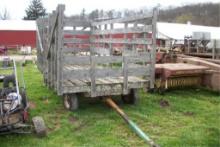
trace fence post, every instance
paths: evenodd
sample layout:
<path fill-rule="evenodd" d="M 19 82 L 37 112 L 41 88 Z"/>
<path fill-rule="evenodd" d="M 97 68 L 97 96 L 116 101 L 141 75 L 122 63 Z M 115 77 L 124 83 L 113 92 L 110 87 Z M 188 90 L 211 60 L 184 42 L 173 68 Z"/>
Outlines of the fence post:
<path fill-rule="evenodd" d="M 158 9 L 156 8 L 154 8 L 153 13 L 153 18 L 152 22 L 153 26 L 152 31 L 152 43 L 153 43 L 151 51 L 151 73 L 150 88 L 154 88 L 155 78 L 155 66 L 156 58 L 155 60 L 156 56 L 156 49 L 157 45 L 156 43 L 157 37 L 156 39 L 157 35 L 157 21 Z"/>
<path fill-rule="evenodd" d="M 57 84 L 57 89 L 58 95 L 61 95 L 62 93 L 62 81 L 63 69 L 62 71 L 63 65 L 62 59 L 63 57 L 62 53 L 63 43 L 63 33 L 64 19 L 64 15 L 65 5 L 58 5 L 57 12 L 58 10 L 58 21 L 57 26 L 58 32 L 57 37 L 58 35 L 57 42 L 58 40 L 57 48 L 58 46 L 57 51 L 57 82 L 56 80 Z"/>

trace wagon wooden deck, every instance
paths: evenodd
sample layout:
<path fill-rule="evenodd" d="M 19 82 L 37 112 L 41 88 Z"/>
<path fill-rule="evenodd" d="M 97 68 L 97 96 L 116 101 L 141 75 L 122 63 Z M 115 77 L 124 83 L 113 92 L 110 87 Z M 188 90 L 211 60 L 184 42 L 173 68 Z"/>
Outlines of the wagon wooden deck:
<path fill-rule="evenodd" d="M 47 85 L 57 91 L 58 95 L 61 95 L 75 93 L 85 93 L 91 97 L 114 95 L 125 95 L 129 93 L 131 89 L 146 88 L 153 88 L 154 84 L 156 36 L 156 30 L 157 10 L 155 9 L 152 14 L 148 14 L 134 17 L 111 19 L 103 21 L 92 21 L 84 19 L 75 19 L 64 15 L 65 6 L 59 5 L 56 10 L 46 18 L 37 19 L 37 29 L 38 67 L 43 74 L 46 85 Z M 114 54 L 115 50 L 119 51 L 121 54 Z"/>

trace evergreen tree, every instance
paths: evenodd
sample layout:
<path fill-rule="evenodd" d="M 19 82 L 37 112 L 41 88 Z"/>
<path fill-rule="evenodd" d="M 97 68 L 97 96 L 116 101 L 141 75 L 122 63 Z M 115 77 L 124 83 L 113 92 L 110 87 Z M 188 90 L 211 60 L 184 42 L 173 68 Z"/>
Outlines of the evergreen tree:
<path fill-rule="evenodd" d="M 85 8 L 83 8 L 80 15 L 81 18 L 85 18 L 86 16 L 86 12 Z"/>
<path fill-rule="evenodd" d="M 44 17 L 46 14 L 46 9 L 44 8 L 41 0 L 32 0 L 31 3 L 25 11 L 26 13 L 26 17 L 25 15 L 24 20 L 36 20 L 37 18 Z"/>

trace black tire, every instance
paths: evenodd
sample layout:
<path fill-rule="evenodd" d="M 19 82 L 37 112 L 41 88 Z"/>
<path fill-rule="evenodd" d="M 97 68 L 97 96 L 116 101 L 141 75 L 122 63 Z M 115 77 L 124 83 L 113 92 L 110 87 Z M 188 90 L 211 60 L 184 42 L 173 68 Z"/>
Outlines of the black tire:
<path fill-rule="evenodd" d="M 43 118 L 39 116 L 35 116 L 37 117 L 33 117 L 32 119 L 34 127 L 34 130 L 37 136 L 40 137 L 45 137 L 47 135 L 47 131 Z"/>
<path fill-rule="evenodd" d="M 127 95 L 122 95 L 122 101 L 126 104 L 136 104 L 138 100 L 138 90 L 136 89 L 131 89 L 129 94 Z"/>
<path fill-rule="evenodd" d="M 63 99 L 64 107 L 68 110 L 73 111 L 77 110 L 79 106 L 78 102 L 78 98 L 76 94 L 67 94 L 65 95 L 64 95 Z"/>
<path fill-rule="evenodd" d="M 8 88 L 10 83 L 12 83 L 14 87 L 15 86 L 16 86 L 15 76 L 13 75 L 7 75 L 9 76 L 5 76 L 3 80 L 3 86 L 4 88 Z"/>

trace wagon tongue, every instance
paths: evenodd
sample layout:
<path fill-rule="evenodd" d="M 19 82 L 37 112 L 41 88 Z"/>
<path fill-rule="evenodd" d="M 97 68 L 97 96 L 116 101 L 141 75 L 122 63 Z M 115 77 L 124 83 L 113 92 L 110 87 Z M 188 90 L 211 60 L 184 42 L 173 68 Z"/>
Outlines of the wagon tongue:
<path fill-rule="evenodd" d="M 106 98 L 105 100 L 107 104 L 113 108 L 125 121 L 132 129 L 135 133 L 147 143 L 152 147 L 159 147 L 159 145 L 158 145 L 151 139 L 131 120 L 129 118 L 115 103 L 111 98 Z"/>

